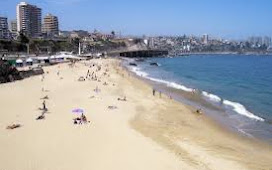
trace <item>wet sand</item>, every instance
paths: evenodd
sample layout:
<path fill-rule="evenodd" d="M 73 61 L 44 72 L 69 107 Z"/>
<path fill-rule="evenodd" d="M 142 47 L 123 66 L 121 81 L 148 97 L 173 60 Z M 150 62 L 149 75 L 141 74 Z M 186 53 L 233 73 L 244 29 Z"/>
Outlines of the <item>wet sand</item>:
<path fill-rule="evenodd" d="M 0 169 L 10 170 L 49 169 L 61 169 L 65 170 L 82 169 L 157 169 L 190 169 L 272 169 L 272 151 L 271 146 L 258 141 L 233 134 L 219 126 L 204 115 L 196 114 L 194 108 L 177 102 L 164 95 L 160 98 L 158 94 L 153 96 L 151 86 L 131 75 L 120 67 L 120 61 L 109 59 L 105 60 L 94 60 L 78 63 L 71 69 L 67 63 L 44 68 L 46 73 L 42 82 L 42 75 L 8 84 L 0 85 L 1 102 L 0 117 L 0 143 L 1 147 L 0 160 Z M 99 64 L 103 68 L 97 74 L 101 82 L 89 80 L 83 81 L 78 81 L 79 76 L 86 76 L 87 70 L 94 71 L 98 68 L 89 68 L 90 62 Z M 73 124 L 73 118 L 77 117 L 71 110 L 75 108 L 81 108 L 85 110 L 85 114 L 90 122 L 89 124 L 77 125 Z M 42 102 L 45 95 L 50 99 L 46 100 L 47 113 L 44 120 L 35 120 L 41 113 Z M 22 127 L 11 130 L 5 128 L 13 123 L 22 125 Z M 127 101 L 120 101 L 116 99 L 126 97 Z M 107 75 L 102 76 L 106 69 L 109 64 Z M 110 110 L 108 106 L 118 107 Z M 95 92 L 96 87 L 102 91 Z M 105 81 L 109 85 L 102 85 Z"/>

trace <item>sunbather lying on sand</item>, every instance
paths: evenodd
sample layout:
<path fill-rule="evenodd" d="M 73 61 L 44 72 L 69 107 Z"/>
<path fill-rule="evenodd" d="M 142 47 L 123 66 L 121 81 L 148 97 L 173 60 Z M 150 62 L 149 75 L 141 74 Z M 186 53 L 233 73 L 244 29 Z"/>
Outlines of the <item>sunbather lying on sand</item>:
<path fill-rule="evenodd" d="M 78 80 L 79 81 L 85 81 L 85 78 L 81 76 Z"/>
<path fill-rule="evenodd" d="M 48 100 L 49 98 L 47 94 L 45 97 L 41 98 L 43 100 Z"/>
<path fill-rule="evenodd" d="M 128 101 L 126 99 L 126 95 L 124 98 L 118 98 L 118 101 Z"/>
<path fill-rule="evenodd" d="M 82 124 L 81 121 L 81 119 L 79 118 L 74 118 L 76 119 L 72 119 L 74 120 L 74 124 Z"/>
<path fill-rule="evenodd" d="M 83 124 L 90 123 L 90 121 L 88 121 L 86 116 L 83 114 L 82 113 L 81 117 L 76 117 L 78 118 L 72 119 L 74 120 L 74 124 L 80 124 L 85 123 Z"/>
<path fill-rule="evenodd" d="M 117 109 L 117 107 L 115 106 L 108 106 L 108 109 L 114 110 L 112 109 Z"/>
<path fill-rule="evenodd" d="M 39 116 L 35 119 L 37 120 L 41 120 L 45 119 L 45 118 L 44 114 L 43 114 Z"/>
<path fill-rule="evenodd" d="M 10 125 L 5 128 L 11 130 L 18 128 L 22 126 L 19 124 L 12 124 L 14 125 Z"/>

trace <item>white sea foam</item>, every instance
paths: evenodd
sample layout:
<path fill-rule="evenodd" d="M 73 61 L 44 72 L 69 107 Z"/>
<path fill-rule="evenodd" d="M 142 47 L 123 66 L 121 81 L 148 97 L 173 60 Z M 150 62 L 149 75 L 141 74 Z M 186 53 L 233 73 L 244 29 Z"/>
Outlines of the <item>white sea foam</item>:
<path fill-rule="evenodd" d="M 153 81 L 164 84 L 168 87 L 170 87 L 188 92 L 192 92 L 195 90 L 187 87 L 177 83 L 164 80 L 155 78 L 149 77 L 149 74 L 143 71 L 141 71 L 141 69 L 137 67 L 130 67 L 130 70 L 139 76 L 143 77 L 152 81 Z M 255 115 L 247 110 L 242 104 L 226 100 L 223 100 L 223 103 L 225 106 L 229 107 L 234 111 L 239 114 L 245 116 L 254 120 L 260 121 L 264 121 L 264 119 Z M 218 103 L 222 101 L 222 99 L 218 96 L 204 91 L 203 90 L 202 95 L 207 98 L 211 101 L 216 102 Z"/>
<path fill-rule="evenodd" d="M 255 120 L 260 121 L 264 121 L 264 119 L 255 115 L 247 110 L 242 104 L 226 100 L 224 100 L 223 103 L 224 104 L 227 106 L 231 107 L 233 110 L 239 114 Z"/>
<path fill-rule="evenodd" d="M 131 71 L 135 73 L 137 75 L 143 77 L 147 77 L 148 75 L 148 73 L 141 71 L 139 68 L 135 67 L 129 67 Z"/>
<path fill-rule="evenodd" d="M 213 94 L 211 94 L 207 92 L 203 91 L 202 94 L 203 96 L 214 102 L 215 102 L 219 103 L 222 99 L 219 97 Z"/>
<path fill-rule="evenodd" d="M 177 83 L 173 82 L 171 82 L 159 79 L 149 77 L 145 77 L 148 78 L 150 80 L 154 81 L 167 85 L 169 87 L 170 87 L 182 90 L 187 92 L 191 92 L 194 90 L 192 89 Z"/>
<path fill-rule="evenodd" d="M 229 107 L 237 113 L 241 115 L 245 116 L 252 119 L 260 121 L 264 121 L 264 119 L 255 115 L 247 110 L 242 104 L 226 100 L 223 100 L 223 103 L 225 106 Z M 222 101 L 222 99 L 219 97 L 213 94 L 208 93 L 204 91 L 202 93 L 203 97 L 204 96 L 210 100 L 214 102 L 217 102 L 218 103 Z"/>
<path fill-rule="evenodd" d="M 182 90 L 187 92 L 191 92 L 194 90 L 190 88 L 189 88 L 177 83 L 164 80 L 150 77 L 148 76 L 149 74 L 143 71 L 141 71 L 141 69 L 137 67 L 130 67 L 130 70 L 136 74 L 137 75 L 143 77 L 152 81 L 153 81 L 167 85 L 167 87 L 170 87 Z"/>

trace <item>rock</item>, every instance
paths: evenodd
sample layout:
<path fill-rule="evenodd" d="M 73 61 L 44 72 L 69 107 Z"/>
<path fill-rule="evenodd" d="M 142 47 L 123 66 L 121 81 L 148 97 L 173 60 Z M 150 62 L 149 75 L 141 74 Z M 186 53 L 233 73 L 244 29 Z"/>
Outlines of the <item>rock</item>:
<path fill-rule="evenodd" d="M 130 66 L 137 66 L 137 64 L 135 63 L 129 63 Z"/>
<path fill-rule="evenodd" d="M 11 82 L 16 80 L 20 80 L 24 78 L 20 75 L 20 73 L 15 67 L 11 66 L 8 62 L 1 60 L 0 61 L 0 83 L 6 83 Z"/>
<path fill-rule="evenodd" d="M 8 76 L 9 82 L 13 82 L 14 80 L 13 76 L 11 75 Z"/>
<path fill-rule="evenodd" d="M 151 66 L 159 66 L 159 64 L 155 62 L 154 63 L 150 63 Z"/>

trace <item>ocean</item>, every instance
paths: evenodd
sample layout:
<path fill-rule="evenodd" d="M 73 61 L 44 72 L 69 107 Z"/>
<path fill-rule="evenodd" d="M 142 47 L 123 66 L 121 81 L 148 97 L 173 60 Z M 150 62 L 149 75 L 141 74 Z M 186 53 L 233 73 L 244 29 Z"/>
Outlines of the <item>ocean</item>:
<path fill-rule="evenodd" d="M 159 57 L 155 58 L 149 58 L 142 61 L 129 60 L 126 62 L 135 62 L 138 66 L 128 66 L 130 70 L 136 73 L 137 75 L 161 85 L 188 93 L 196 92 L 199 96 L 199 100 L 204 100 L 214 106 L 220 107 L 220 111 L 206 107 L 200 104 L 196 101 L 188 101 L 191 99 L 180 97 L 181 100 L 205 110 L 211 113 L 210 116 L 231 129 L 250 137 L 255 137 L 264 139 L 272 142 L 272 56 L 250 55 L 192 55 L 169 58 L 163 58 Z M 150 63 L 157 63 L 159 66 L 150 65 Z"/>

